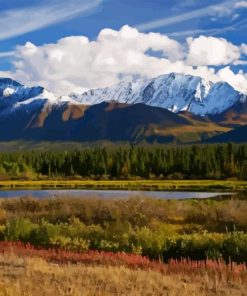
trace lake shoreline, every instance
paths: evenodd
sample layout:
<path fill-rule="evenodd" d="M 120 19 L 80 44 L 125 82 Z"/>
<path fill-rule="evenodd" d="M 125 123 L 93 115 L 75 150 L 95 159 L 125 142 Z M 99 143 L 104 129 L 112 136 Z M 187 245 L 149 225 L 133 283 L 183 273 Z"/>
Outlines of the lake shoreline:
<path fill-rule="evenodd" d="M 0 190 L 21 190 L 19 189 L 27 190 L 31 189 L 46 190 L 59 189 L 63 190 L 72 189 L 97 190 L 116 190 L 123 191 L 121 190 L 136 191 L 189 191 L 200 192 L 204 191 L 213 192 L 230 192 L 243 191 L 247 190 L 247 181 L 220 180 L 114 180 L 110 181 L 72 180 L 47 180 L 31 181 L 10 180 L 6 181 L 0 181 Z"/>

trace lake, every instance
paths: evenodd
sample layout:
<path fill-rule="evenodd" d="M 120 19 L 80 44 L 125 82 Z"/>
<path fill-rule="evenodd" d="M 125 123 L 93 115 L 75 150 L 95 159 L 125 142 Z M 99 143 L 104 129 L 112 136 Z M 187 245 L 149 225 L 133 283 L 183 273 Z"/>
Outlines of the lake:
<path fill-rule="evenodd" d="M 105 198 L 119 198 L 142 197 L 147 197 L 161 199 L 190 199 L 197 198 L 201 199 L 210 198 L 226 195 L 230 195 L 233 193 L 208 192 L 194 192 L 168 191 L 138 191 L 116 190 L 83 190 L 79 189 L 77 190 L 5 190 L 0 190 L 0 198 L 15 198 L 27 196 L 31 196 L 35 198 L 45 198 L 74 197 L 80 197 L 84 198 L 88 197 Z"/>

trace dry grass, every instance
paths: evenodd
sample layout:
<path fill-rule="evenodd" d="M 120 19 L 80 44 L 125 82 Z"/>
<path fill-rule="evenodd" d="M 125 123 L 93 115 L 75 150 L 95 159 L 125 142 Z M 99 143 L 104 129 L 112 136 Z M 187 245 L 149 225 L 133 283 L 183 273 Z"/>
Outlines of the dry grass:
<path fill-rule="evenodd" d="M 89 296 L 98 295 L 102 296 L 107 295 L 146 296 L 151 295 L 188 296 L 203 296 L 226 295 L 242 296 L 246 295 L 247 283 L 240 281 L 232 282 L 215 277 L 211 278 L 208 274 L 191 276 L 185 275 L 163 275 L 155 271 L 131 270 L 125 267 L 100 266 L 70 265 L 59 265 L 48 263 L 42 259 L 34 258 L 20 258 L 14 255 L 0 255 L 0 296 L 48 296 L 53 295 L 60 296 Z"/>
<path fill-rule="evenodd" d="M 195 133 L 204 133 L 206 132 L 214 134 L 216 133 L 225 132 L 232 130 L 231 128 L 221 126 L 211 123 L 202 123 L 200 124 L 196 123 L 196 125 L 193 125 L 183 126 L 183 128 L 179 127 L 172 127 L 168 129 L 163 129 L 159 127 L 157 127 L 154 129 L 154 133 L 157 134 L 164 136 L 172 135 L 179 136 L 184 134 L 182 133 L 186 133 L 190 134 L 195 135 Z"/>

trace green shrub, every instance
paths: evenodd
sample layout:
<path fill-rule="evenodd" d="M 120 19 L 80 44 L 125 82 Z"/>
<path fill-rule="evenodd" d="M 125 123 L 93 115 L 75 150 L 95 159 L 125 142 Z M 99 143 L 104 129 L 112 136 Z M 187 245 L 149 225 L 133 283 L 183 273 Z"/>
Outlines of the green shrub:
<path fill-rule="evenodd" d="M 77 218 L 71 218 L 68 223 L 59 223 L 55 224 L 42 220 L 38 223 L 34 224 L 29 219 L 23 218 L 8 220 L 6 225 L 0 226 L 0 238 L 10 241 L 21 241 L 25 243 L 29 242 L 33 245 L 38 246 L 54 247 L 76 252 L 83 252 L 90 249 L 117 252 L 122 252 L 135 253 L 145 255 L 151 258 L 163 258 L 165 262 L 173 258 L 175 259 L 186 258 L 193 260 L 204 260 L 209 259 L 218 260 L 223 258 L 227 262 L 231 261 L 240 262 L 247 262 L 247 233 L 242 232 L 220 233 L 212 233 L 204 232 L 188 234 L 178 234 L 173 226 L 158 223 L 154 223 L 149 227 L 133 227 L 129 224 L 121 223 L 119 221 L 115 224 L 106 224 L 104 227 L 99 225 L 86 225 Z"/>
<path fill-rule="evenodd" d="M 31 233 L 37 228 L 37 225 L 33 224 L 29 219 L 23 218 L 17 218 L 19 219 L 15 219 L 7 221 L 6 226 L 4 232 L 5 239 L 9 241 L 16 241 L 29 242 Z"/>

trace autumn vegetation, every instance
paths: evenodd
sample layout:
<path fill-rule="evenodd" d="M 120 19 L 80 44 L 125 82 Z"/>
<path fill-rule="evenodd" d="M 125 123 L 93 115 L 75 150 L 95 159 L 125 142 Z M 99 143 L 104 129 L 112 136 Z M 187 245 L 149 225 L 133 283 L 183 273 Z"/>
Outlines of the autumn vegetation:
<path fill-rule="evenodd" d="M 182 258 L 199 261 L 212 260 L 222 260 L 227 263 L 234 262 L 245 264 L 247 256 L 247 220 L 246 216 L 247 202 L 243 194 L 241 199 L 203 200 L 174 201 L 170 200 L 155 200 L 146 198 L 118 199 L 99 199 L 95 198 L 85 199 L 72 198 L 62 199 L 48 199 L 40 200 L 29 198 L 2 200 L 0 208 L 0 240 L 5 241 L 29 243 L 36 247 L 60 249 L 73 252 L 85 252 L 91 250 L 110 252 L 121 252 L 144 255 L 151 259 L 157 259 L 167 262 L 172 259 L 178 260 Z"/>
<path fill-rule="evenodd" d="M 0 296 L 25 296 L 56 295 L 60 296 L 99 295 L 135 295 L 140 296 L 151 295 L 184 296 L 193 295 L 212 296 L 229 295 L 244 296 L 246 291 L 247 275 L 246 263 L 247 259 L 247 227 L 246 214 L 247 202 L 245 192 L 228 197 L 202 200 L 198 199 L 188 200 L 161 200 L 137 197 L 129 199 L 72 198 L 38 199 L 27 197 L 16 199 L 2 199 L 0 205 Z"/>
<path fill-rule="evenodd" d="M 101 199 L 97 197 L 83 198 L 68 197 L 36 199 L 30 196 L 0 200 L 0 296 L 21 295 L 123 295 L 237 295 L 245 295 L 247 286 L 247 196 L 246 192 L 247 166 L 247 145 L 174 146 L 146 148 L 138 147 L 103 149 L 87 149 L 79 151 L 55 152 L 20 152 L 0 154 L 0 188 L 28 188 L 34 186 L 38 188 L 79 188 L 167 190 L 230 190 L 231 194 L 210 199 L 168 200 L 145 198 L 141 195 L 131 198 L 118 198 Z"/>
<path fill-rule="evenodd" d="M 12 254 L 0 254 L 0 296 L 38 296 L 42 295 L 49 296 L 58 295 L 65 296 L 89 296 L 93 295 L 98 296 L 106 295 L 141 296 L 157 295 L 172 296 L 186 296 L 190 295 L 211 296 L 232 295 L 237 296 L 241 296 L 245 295 L 246 289 L 246 272 L 239 266 L 232 270 L 222 264 L 217 265 L 213 263 L 206 269 L 187 262 L 181 263 L 173 262 L 169 265 L 164 266 L 162 271 L 156 269 L 155 263 L 152 263 L 152 267 L 144 268 L 132 268 L 118 261 L 117 256 L 113 254 L 108 256 L 116 264 L 95 264 L 95 262 L 71 263 L 55 263 L 36 256 L 18 256 L 12 252 Z M 135 256 L 130 255 L 128 261 L 131 261 Z M 104 260 L 103 257 L 96 254 L 96 257 Z M 140 259 L 142 262 L 148 259 Z M 156 264 L 160 267 L 160 262 Z"/>

